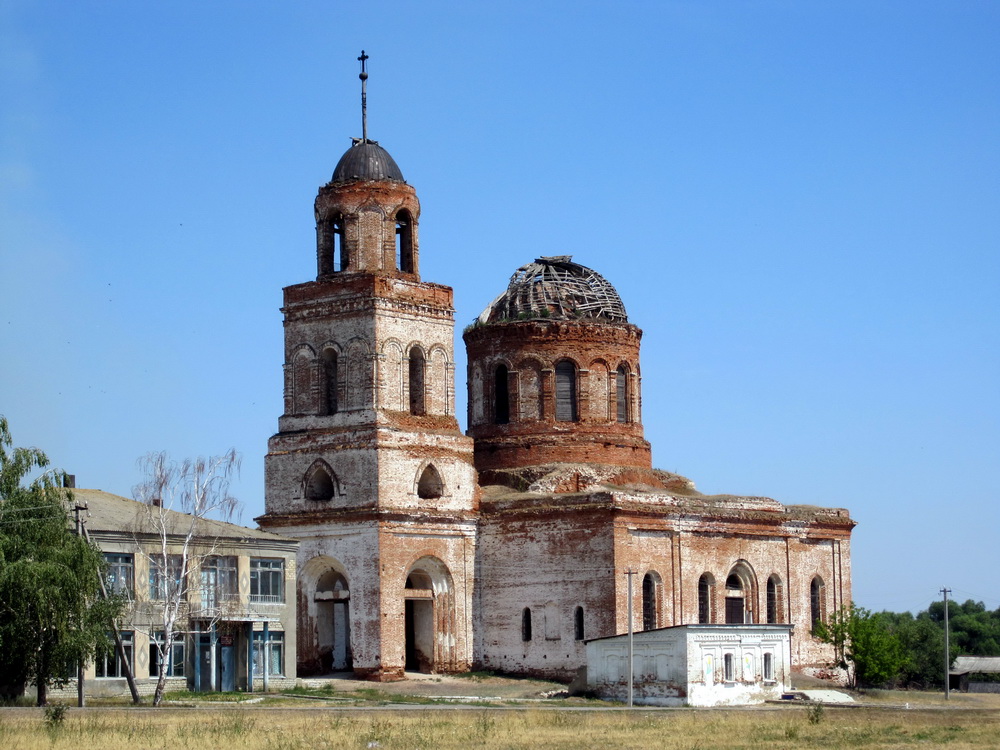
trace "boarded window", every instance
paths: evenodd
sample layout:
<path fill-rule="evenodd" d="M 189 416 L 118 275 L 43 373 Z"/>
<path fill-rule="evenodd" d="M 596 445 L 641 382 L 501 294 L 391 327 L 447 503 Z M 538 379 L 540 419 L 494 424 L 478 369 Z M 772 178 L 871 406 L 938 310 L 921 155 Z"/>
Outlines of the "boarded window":
<path fill-rule="evenodd" d="M 624 423 L 628 421 L 627 394 L 627 373 L 623 365 L 617 369 L 616 376 L 616 404 L 617 422 Z"/>
<path fill-rule="evenodd" d="M 336 351 L 332 349 L 326 349 L 323 353 L 324 409 L 325 413 L 329 415 L 337 413 L 338 409 L 338 356 Z"/>
<path fill-rule="evenodd" d="M 415 347 L 410 351 L 408 372 L 409 376 L 409 397 L 410 413 L 416 415 L 425 415 L 425 360 L 422 351 Z"/>
<path fill-rule="evenodd" d="M 564 360 L 557 363 L 555 370 L 555 416 L 557 421 L 575 422 L 578 418 L 576 374 L 576 368 L 572 362 Z"/>
<path fill-rule="evenodd" d="M 494 424 L 509 424 L 510 409 L 508 368 L 501 364 L 496 368 L 494 382 Z"/>

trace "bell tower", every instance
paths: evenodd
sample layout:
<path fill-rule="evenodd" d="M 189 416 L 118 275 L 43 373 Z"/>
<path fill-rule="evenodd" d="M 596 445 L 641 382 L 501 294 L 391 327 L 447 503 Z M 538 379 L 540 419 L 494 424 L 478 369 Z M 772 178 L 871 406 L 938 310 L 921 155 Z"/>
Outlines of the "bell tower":
<path fill-rule="evenodd" d="M 477 496 L 472 440 L 461 433 L 455 414 L 454 357 L 454 313 L 451 288 L 419 279 L 419 200 L 389 152 L 368 137 L 366 109 L 367 55 L 361 52 L 362 134 L 340 158 L 328 183 L 320 187 L 315 203 L 317 278 L 284 289 L 284 408 L 265 460 L 265 514 L 257 519 L 262 527 L 301 539 L 298 578 L 299 675 L 349 670 L 372 680 L 401 679 L 405 669 L 445 672 L 468 669 L 472 658 L 471 615 Z"/>

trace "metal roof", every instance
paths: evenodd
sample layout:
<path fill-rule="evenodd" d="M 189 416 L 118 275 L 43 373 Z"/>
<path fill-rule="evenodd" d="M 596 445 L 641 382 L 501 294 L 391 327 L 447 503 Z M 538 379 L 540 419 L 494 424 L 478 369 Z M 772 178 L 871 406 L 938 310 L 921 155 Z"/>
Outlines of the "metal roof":
<path fill-rule="evenodd" d="M 627 323 L 627 314 L 623 303 L 615 288 L 605 278 L 595 271 L 572 261 L 572 256 L 539 257 L 533 262 L 520 267 L 511 277 L 506 291 L 494 300 L 477 319 L 481 324 L 516 319 L 601 320 Z"/>
<path fill-rule="evenodd" d="M 356 138 L 354 143 L 342 156 L 335 168 L 331 181 L 335 183 L 362 180 L 385 180 L 405 182 L 401 171 L 390 154 L 375 141 Z"/>
<path fill-rule="evenodd" d="M 1000 673 L 1000 656 L 957 656 L 954 662 L 954 665 L 951 670 L 951 674 L 976 673 Z"/>
<path fill-rule="evenodd" d="M 89 532 L 107 532 L 156 533 L 150 522 L 147 506 L 132 499 L 95 489 L 72 489 L 75 504 L 85 505 L 87 509 L 83 515 Z M 289 537 L 212 519 L 197 519 L 197 535 L 242 540 L 250 539 L 294 542 Z M 191 525 L 191 515 L 168 509 L 163 509 L 169 534 L 183 535 Z"/>

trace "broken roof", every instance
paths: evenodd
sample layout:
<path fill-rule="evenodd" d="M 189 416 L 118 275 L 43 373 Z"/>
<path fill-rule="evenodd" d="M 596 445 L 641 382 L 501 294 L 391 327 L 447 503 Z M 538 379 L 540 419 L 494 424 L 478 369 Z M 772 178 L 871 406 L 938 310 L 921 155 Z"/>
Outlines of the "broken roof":
<path fill-rule="evenodd" d="M 624 323 L 628 321 L 626 310 L 616 290 L 605 278 L 595 271 L 572 261 L 572 256 L 539 257 L 533 262 L 520 267 L 511 277 L 507 289 L 488 306 L 478 318 L 480 324 L 500 321 L 536 318 L 564 320 L 602 320 Z"/>

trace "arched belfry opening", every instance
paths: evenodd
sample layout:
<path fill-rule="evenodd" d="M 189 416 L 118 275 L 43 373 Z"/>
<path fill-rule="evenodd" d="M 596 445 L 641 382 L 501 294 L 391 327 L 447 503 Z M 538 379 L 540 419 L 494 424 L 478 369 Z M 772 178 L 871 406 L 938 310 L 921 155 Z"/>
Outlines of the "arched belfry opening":
<path fill-rule="evenodd" d="M 324 460 L 317 460 L 308 470 L 304 478 L 304 495 L 307 500 L 321 502 L 329 502 L 342 495 L 338 477 L 331 467 Z"/>
<path fill-rule="evenodd" d="M 396 214 L 395 224 L 396 248 L 396 266 L 398 270 L 407 273 L 416 273 L 413 217 L 407 209 L 400 209 Z"/>
<path fill-rule="evenodd" d="M 426 363 L 423 352 L 418 346 L 414 346 L 410 351 L 408 363 L 409 407 L 410 413 L 414 415 L 422 415 L 426 414 L 425 401 L 426 397 L 425 382 Z"/>
<path fill-rule="evenodd" d="M 326 415 L 336 414 L 339 408 L 339 355 L 335 349 L 328 347 L 322 353 L 323 411 Z"/>
<path fill-rule="evenodd" d="M 406 670 L 424 672 L 454 670 L 456 663 L 455 630 L 456 617 L 452 576 L 446 565 L 439 559 L 432 557 L 422 557 L 411 566 L 406 576 L 403 592 L 404 602 L 404 649 Z"/>

